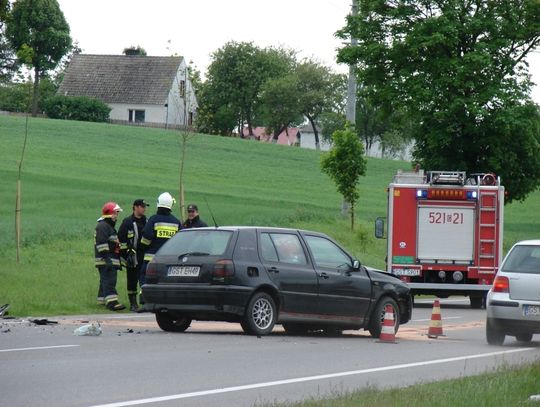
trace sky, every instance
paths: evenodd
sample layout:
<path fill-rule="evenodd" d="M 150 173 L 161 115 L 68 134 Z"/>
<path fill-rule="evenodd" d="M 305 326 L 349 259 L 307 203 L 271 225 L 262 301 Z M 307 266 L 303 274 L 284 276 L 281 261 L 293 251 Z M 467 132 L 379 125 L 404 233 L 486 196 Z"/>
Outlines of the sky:
<path fill-rule="evenodd" d="M 348 73 L 348 67 L 335 63 L 336 49 L 342 46 L 342 42 L 334 36 L 335 32 L 344 26 L 346 15 L 350 12 L 351 0 L 155 0 L 95 0 L 89 1 L 57 0 L 70 27 L 73 40 L 78 42 L 85 54 L 121 54 L 124 48 L 139 45 L 153 56 L 177 54 L 192 62 L 204 75 L 211 60 L 211 54 L 229 41 L 252 42 L 260 47 L 281 46 L 297 50 L 299 58 L 312 57 L 341 73 Z M 529 57 L 530 69 L 534 82 L 540 83 L 540 49 Z M 540 85 L 533 88 L 532 98 L 540 105 Z"/>

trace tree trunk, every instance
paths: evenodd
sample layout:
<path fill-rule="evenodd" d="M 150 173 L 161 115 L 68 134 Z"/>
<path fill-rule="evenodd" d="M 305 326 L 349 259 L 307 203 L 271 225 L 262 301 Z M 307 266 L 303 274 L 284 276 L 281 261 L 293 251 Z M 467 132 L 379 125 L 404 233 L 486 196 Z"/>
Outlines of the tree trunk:
<path fill-rule="evenodd" d="M 273 136 L 272 140 L 272 143 L 276 143 L 278 142 L 279 136 L 283 131 L 287 129 L 287 125 L 284 125 L 276 131 L 275 130 Z"/>
<path fill-rule="evenodd" d="M 308 120 L 312 126 L 313 132 L 314 132 L 315 142 L 315 146 L 317 151 L 320 151 L 320 144 L 318 132 L 316 125 L 313 119 L 309 116 L 307 116 Z"/>
<path fill-rule="evenodd" d="M 32 117 L 36 117 L 37 115 L 38 110 L 39 92 L 39 86 L 40 76 L 39 67 L 35 67 L 34 74 L 35 74 L 34 81 L 33 97 L 32 108 Z"/>
<path fill-rule="evenodd" d="M 354 214 L 355 202 L 352 202 L 350 206 L 351 225 L 351 231 L 354 230 L 354 225 L 355 221 Z"/>

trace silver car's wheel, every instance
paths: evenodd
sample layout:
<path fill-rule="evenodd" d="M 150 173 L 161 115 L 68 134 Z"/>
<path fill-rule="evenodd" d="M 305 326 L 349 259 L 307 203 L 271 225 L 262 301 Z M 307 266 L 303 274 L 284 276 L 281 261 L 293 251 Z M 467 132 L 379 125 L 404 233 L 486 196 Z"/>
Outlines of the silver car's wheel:
<path fill-rule="evenodd" d="M 247 307 L 242 327 L 246 333 L 258 335 L 265 335 L 271 332 L 276 321 L 276 307 L 273 299 L 269 294 L 262 292 L 258 292 L 253 295 Z"/>
<path fill-rule="evenodd" d="M 505 337 L 505 333 L 502 331 L 494 327 L 493 324 L 490 319 L 487 319 L 486 326 L 486 338 L 489 345 L 501 345 L 504 343 Z"/>
<path fill-rule="evenodd" d="M 524 333 L 526 334 L 522 334 L 516 335 L 516 339 L 521 342 L 529 342 L 532 340 L 533 334 L 531 333 Z"/>

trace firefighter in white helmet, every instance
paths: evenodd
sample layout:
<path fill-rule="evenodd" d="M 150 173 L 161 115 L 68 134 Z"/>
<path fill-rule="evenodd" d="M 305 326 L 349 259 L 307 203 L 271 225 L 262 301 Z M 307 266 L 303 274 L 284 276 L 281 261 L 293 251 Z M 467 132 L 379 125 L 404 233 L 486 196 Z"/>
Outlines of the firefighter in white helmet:
<path fill-rule="evenodd" d="M 151 216 L 143 229 L 141 241 L 141 247 L 145 249 L 144 261 L 141 273 L 142 276 L 141 287 L 143 283 L 147 265 L 153 258 L 155 254 L 163 244 L 176 234 L 182 227 L 182 222 L 171 213 L 175 200 L 170 193 L 165 192 L 158 196 L 157 205 L 157 210 L 156 214 Z M 144 305 L 144 299 L 140 297 L 140 303 Z"/>
<path fill-rule="evenodd" d="M 119 213 L 123 209 L 115 202 L 106 202 L 102 208 L 102 215 L 98 220 L 95 230 L 94 239 L 95 265 L 99 272 L 100 276 L 100 281 L 97 300 L 101 304 L 105 304 L 108 309 L 114 311 L 124 310 L 126 307 L 118 302 L 118 294 L 116 290 L 117 274 L 117 270 L 121 268 L 120 261 L 120 247 L 115 226 Z"/>

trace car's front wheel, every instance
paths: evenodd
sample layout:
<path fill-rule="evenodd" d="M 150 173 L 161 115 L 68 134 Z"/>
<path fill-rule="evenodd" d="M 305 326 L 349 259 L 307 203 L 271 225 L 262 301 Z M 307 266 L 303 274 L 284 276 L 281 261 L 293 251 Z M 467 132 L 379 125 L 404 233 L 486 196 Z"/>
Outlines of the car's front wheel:
<path fill-rule="evenodd" d="M 516 335 L 516 339 L 520 342 L 531 342 L 533 335 L 532 333 L 523 333 L 525 334 L 520 334 Z"/>
<path fill-rule="evenodd" d="M 163 330 L 169 332 L 184 332 L 190 325 L 192 321 L 190 318 L 184 317 L 173 316 L 167 312 L 156 312 L 156 320 L 159 327 Z"/>
<path fill-rule="evenodd" d="M 382 297 L 377 304 L 371 316 L 369 325 L 368 329 L 373 338 L 379 338 L 382 330 L 387 305 L 389 305 L 393 314 L 394 320 L 394 334 L 396 334 L 399 328 L 399 309 L 397 304 L 392 298 L 388 297 Z"/>
<path fill-rule="evenodd" d="M 277 319 L 277 315 L 275 303 L 272 297 L 268 294 L 264 292 L 256 292 L 250 300 L 246 309 L 244 319 L 241 324 L 242 328 L 246 333 L 259 336 L 267 334 L 271 332 Z"/>
<path fill-rule="evenodd" d="M 487 319 L 486 326 L 486 338 L 489 345 L 501 345 L 504 343 L 505 337 L 506 336 L 504 332 L 500 330 L 495 327 L 490 319 Z"/>

